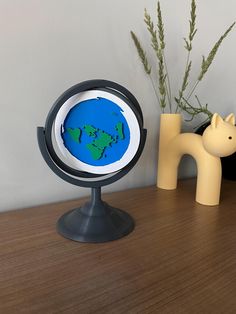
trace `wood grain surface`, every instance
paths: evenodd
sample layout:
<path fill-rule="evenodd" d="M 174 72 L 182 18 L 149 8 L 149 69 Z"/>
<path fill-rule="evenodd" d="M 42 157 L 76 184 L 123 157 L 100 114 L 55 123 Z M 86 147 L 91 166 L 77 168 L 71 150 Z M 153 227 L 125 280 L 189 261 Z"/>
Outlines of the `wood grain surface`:
<path fill-rule="evenodd" d="M 63 213 L 84 203 L 85 199 L 71 201 L 4 213 L 0 214 L 0 314 L 26 313 L 33 314 L 74 313 L 85 314 L 94 313 L 99 314 L 112 313 L 116 314 L 131 313 L 236 313 L 236 182 L 224 181 L 222 185 L 221 205 L 209 207 L 194 203 L 195 180 L 185 180 L 180 182 L 178 190 L 172 191 L 157 190 L 156 186 L 103 195 L 103 199 L 112 205 L 126 210 L 135 218 L 136 228 L 131 234 L 119 240 L 101 244 L 86 244 L 70 241 L 57 234 L 55 228 L 56 221 Z"/>

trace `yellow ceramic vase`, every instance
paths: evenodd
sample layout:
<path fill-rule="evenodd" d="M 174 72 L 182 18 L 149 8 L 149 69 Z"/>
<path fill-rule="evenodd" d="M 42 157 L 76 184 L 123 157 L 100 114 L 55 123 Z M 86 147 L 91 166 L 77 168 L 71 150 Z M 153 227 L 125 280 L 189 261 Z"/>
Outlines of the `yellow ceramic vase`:
<path fill-rule="evenodd" d="M 160 120 L 160 129 L 159 152 L 158 164 L 157 185 L 160 188 L 170 190 L 177 188 L 178 167 L 181 159 L 184 154 L 190 155 L 195 159 L 197 166 L 197 177 L 196 200 L 198 203 L 206 205 L 219 205 L 221 181 L 221 166 L 220 157 L 229 155 L 236 151 L 236 129 L 234 125 L 235 121 L 233 114 L 230 114 L 224 121 L 218 114 L 214 114 L 210 126 L 206 128 L 202 136 L 192 133 L 181 133 L 181 127 L 182 119 L 180 114 L 162 114 Z"/>

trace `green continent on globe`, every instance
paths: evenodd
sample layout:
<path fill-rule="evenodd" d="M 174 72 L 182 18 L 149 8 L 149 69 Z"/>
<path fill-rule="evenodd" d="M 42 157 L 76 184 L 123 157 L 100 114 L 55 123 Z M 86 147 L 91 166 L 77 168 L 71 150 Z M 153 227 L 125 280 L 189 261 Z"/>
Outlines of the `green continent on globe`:
<path fill-rule="evenodd" d="M 67 130 L 70 135 L 75 142 L 80 143 L 81 130 L 78 128 L 73 129 L 71 128 L 67 128 Z"/>
<path fill-rule="evenodd" d="M 115 127 L 115 129 L 116 129 L 121 140 L 125 139 L 124 138 L 123 125 L 123 123 L 122 122 L 118 122 Z"/>
<path fill-rule="evenodd" d="M 123 124 L 122 122 L 118 122 L 115 127 L 116 132 L 117 130 L 118 136 L 113 137 L 109 134 L 102 130 L 96 128 L 91 125 L 88 124 L 83 126 L 83 128 L 82 128 L 89 137 L 93 137 L 97 138 L 95 139 L 90 143 L 86 144 L 87 149 L 89 150 L 94 160 L 98 160 L 102 157 L 104 156 L 104 152 L 107 147 L 111 146 L 112 142 L 113 144 L 117 143 L 118 137 L 121 141 L 125 138 L 123 128 Z M 66 130 L 70 135 L 73 140 L 78 143 L 81 143 L 81 139 L 82 131 L 80 128 L 67 128 Z"/>
<path fill-rule="evenodd" d="M 114 141 L 113 137 L 107 133 L 101 130 L 99 130 L 98 133 L 98 137 L 93 142 L 86 145 L 86 146 L 89 150 L 91 153 L 93 158 L 96 160 L 100 159 L 103 155 L 104 152 L 106 148 L 110 146 Z"/>
<path fill-rule="evenodd" d="M 96 134 L 95 133 L 99 130 L 95 128 L 91 125 L 86 125 L 83 127 L 87 135 L 92 137 L 96 137 Z"/>

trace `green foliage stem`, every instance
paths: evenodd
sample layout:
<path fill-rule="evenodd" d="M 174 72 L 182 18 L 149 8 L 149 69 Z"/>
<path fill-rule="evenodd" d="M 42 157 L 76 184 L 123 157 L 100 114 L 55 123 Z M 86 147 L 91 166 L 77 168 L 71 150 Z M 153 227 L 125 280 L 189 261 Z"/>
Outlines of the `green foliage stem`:
<path fill-rule="evenodd" d="M 192 89 L 187 98 L 187 100 L 189 100 L 195 90 L 197 86 L 203 78 L 207 72 L 210 66 L 215 58 L 217 52 L 223 41 L 227 36 L 230 31 L 231 31 L 235 24 L 235 21 L 225 32 L 219 39 L 215 44 L 206 58 L 203 55 L 202 60 L 201 67 L 201 71 L 196 82 L 195 83 Z"/>
<path fill-rule="evenodd" d="M 164 50 L 166 45 L 165 44 L 164 27 L 161 10 L 160 1 L 158 1 L 157 4 L 157 22 L 158 34 L 160 45 L 160 49 L 161 51 L 164 64 L 164 69 L 166 78 L 165 82 L 165 86 L 167 97 L 168 99 L 170 112 L 172 111 L 171 98 L 171 91 L 170 80 L 167 65 L 165 58 L 165 55 Z"/>
<path fill-rule="evenodd" d="M 148 58 L 147 60 L 146 53 L 142 47 L 140 42 L 137 37 L 132 30 L 130 33 L 135 45 L 144 68 L 145 72 L 149 75 L 151 74 L 151 67 L 149 65 Z"/>
<path fill-rule="evenodd" d="M 188 100 L 183 98 L 184 102 L 182 104 L 182 109 L 186 112 L 191 116 L 191 118 L 185 121 L 192 121 L 196 115 L 202 113 L 206 115 L 207 115 L 207 117 L 206 121 L 211 119 L 213 115 L 211 111 L 209 111 L 208 106 L 208 104 L 204 105 L 202 105 L 198 97 L 195 95 L 196 100 L 198 105 L 196 106 L 191 105 L 188 101 Z"/>
<path fill-rule="evenodd" d="M 196 22 L 196 5 L 195 0 L 192 0 L 191 5 L 190 17 L 189 24 L 189 30 L 188 39 L 184 38 L 185 44 L 185 46 L 184 46 L 187 51 L 187 57 L 184 75 L 183 74 L 183 79 L 181 87 L 179 91 L 179 95 L 177 99 L 175 96 L 176 105 L 177 104 L 176 108 L 176 112 L 177 112 L 179 108 L 183 110 L 182 105 L 182 98 L 186 89 L 188 85 L 188 81 L 192 63 L 193 62 L 189 61 L 192 48 L 192 44 L 195 34 L 196 36 L 197 29 L 195 28 Z"/>
<path fill-rule="evenodd" d="M 198 78 L 199 81 L 201 81 L 208 69 L 213 61 L 218 50 L 222 42 L 226 37 L 230 31 L 231 31 L 235 24 L 235 21 L 225 32 L 219 39 L 215 44 L 211 51 L 210 52 L 207 58 L 206 59 L 203 55 L 202 59 L 201 70 L 200 74 Z"/>
<path fill-rule="evenodd" d="M 165 80 L 166 80 L 166 76 L 164 66 L 164 60 L 162 50 L 163 44 L 160 45 L 158 41 L 157 31 L 155 30 L 154 25 L 151 18 L 146 9 L 145 8 L 144 15 L 144 21 L 147 26 L 147 30 L 149 31 L 151 38 L 151 45 L 155 52 L 156 56 L 158 60 L 158 75 L 159 79 L 158 83 L 159 95 L 160 95 L 159 100 L 159 104 L 163 112 L 166 105 L 166 93 L 167 95 Z M 158 33 L 159 36 L 163 36 L 161 35 Z"/>

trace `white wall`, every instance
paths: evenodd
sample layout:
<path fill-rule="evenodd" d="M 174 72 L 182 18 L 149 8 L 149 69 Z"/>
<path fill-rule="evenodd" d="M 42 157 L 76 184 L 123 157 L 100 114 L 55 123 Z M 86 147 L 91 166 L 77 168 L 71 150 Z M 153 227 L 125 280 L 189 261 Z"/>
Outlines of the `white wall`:
<path fill-rule="evenodd" d="M 108 191 L 154 184 L 156 179 L 158 127 L 159 112 L 151 85 L 143 70 L 130 37 L 129 30 L 133 29 L 145 45 L 149 45 L 148 36 L 143 20 L 143 10 L 145 6 L 155 16 L 156 1 L 146 0 L 22 0 L 0 0 L 0 63 L 1 127 L 0 140 L 1 144 L 0 165 L 0 211 L 79 197 L 88 194 L 88 189 L 75 187 L 63 182 L 52 173 L 43 160 L 39 152 L 36 137 L 36 127 L 44 125 L 46 116 L 55 99 L 66 89 L 81 81 L 94 78 L 102 78 L 115 81 L 127 87 L 138 99 L 142 107 L 148 135 L 145 151 L 135 168 L 124 178 L 104 190 Z M 203 102 L 208 102 L 212 111 L 218 111 L 223 114 L 234 111 L 235 102 L 236 42 L 236 28 L 225 41 L 209 73 L 197 91 Z M 202 54 L 207 54 L 219 36 L 235 18 L 236 6 L 235 1 L 198 0 L 198 32 L 194 46 L 194 57 L 193 77 L 197 76 Z M 185 59 L 182 39 L 188 31 L 188 24 L 190 0 L 175 1 L 163 0 L 162 5 L 164 21 L 166 25 L 167 57 L 172 79 L 173 90 L 176 91 L 181 78 Z M 195 171 L 194 164 L 188 160 L 181 167 L 182 176 L 193 175 Z"/>

